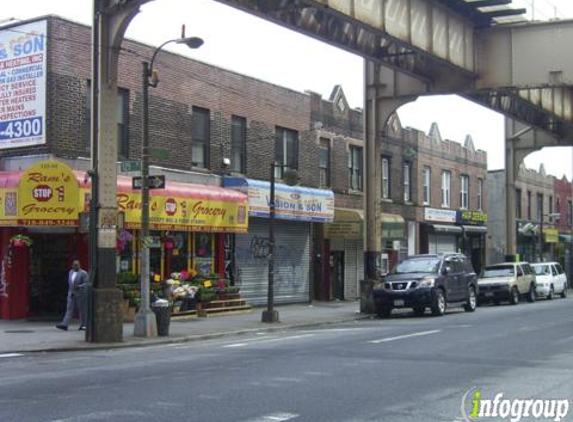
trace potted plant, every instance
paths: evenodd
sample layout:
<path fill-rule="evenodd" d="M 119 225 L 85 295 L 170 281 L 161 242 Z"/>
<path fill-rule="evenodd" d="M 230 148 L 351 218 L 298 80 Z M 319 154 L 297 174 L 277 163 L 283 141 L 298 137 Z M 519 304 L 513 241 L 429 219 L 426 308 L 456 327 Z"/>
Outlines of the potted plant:
<path fill-rule="evenodd" d="M 12 246 L 17 247 L 21 247 L 26 246 L 30 247 L 33 243 L 32 239 L 29 237 L 25 235 L 21 234 L 17 234 L 17 235 L 12 236 L 9 241 Z"/>

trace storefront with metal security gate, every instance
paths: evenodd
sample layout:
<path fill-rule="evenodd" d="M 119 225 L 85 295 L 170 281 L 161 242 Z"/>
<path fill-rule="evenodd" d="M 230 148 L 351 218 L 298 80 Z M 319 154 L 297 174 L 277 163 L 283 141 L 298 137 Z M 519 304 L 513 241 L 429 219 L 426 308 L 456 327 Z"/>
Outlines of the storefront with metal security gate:
<path fill-rule="evenodd" d="M 424 213 L 424 221 L 420 227 L 420 253 L 430 253 L 435 254 L 440 253 L 455 252 L 459 251 L 460 240 L 462 235 L 462 228 L 456 225 L 457 217 L 457 212 L 453 210 L 425 208 Z"/>
<path fill-rule="evenodd" d="M 311 301 L 311 283 L 313 271 L 312 250 L 313 226 L 331 222 L 334 216 L 334 196 L 332 191 L 285 185 L 278 182 L 275 187 L 276 208 L 274 230 L 275 245 L 274 264 L 274 303 L 297 303 Z M 234 177 L 225 177 L 223 183 L 226 188 L 235 189 L 248 194 L 249 208 L 249 228 L 248 233 L 236 235 L 234 252 L 235 260 L 235 284 L 240 287 L 242 296 L 255 306 L 267 303 L 268 285 L 269 240 L 269 210 L 270 182 Z"/>

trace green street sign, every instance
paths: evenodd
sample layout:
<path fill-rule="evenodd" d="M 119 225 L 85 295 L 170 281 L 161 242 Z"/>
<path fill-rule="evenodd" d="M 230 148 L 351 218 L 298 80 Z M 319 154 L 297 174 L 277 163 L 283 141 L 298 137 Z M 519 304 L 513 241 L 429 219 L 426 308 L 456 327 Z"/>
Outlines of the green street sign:
<path fill-rule="evenodd" d="M 169 151 L 164 149 L 150 148 L 149 151 L 149 155 L 154 158 L 164 160 L 166 160 L 170 159 L 171 155 L 170 155 Z"/>
<path fill-rule="evenodd" d="M 121 162 L 121 171 L 124 172 L 140 172 L 141 170 L 141 161 L 124 161 L 126 162 Z"/>

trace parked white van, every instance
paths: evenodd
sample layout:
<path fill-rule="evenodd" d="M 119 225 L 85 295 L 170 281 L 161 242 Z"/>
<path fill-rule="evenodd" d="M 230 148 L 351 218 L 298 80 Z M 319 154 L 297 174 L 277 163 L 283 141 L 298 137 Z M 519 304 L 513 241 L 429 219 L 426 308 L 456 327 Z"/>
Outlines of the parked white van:
<path fill-rule="evenodd" d="M 534 270 L 536 274 L 537 287 L 536 292 L 539 297 L 544 297 L 551 301 L 557 293 L 564 298 L 567 296 L 567 278 L 565 273 L 560 264 L 556 262 L 545 262 L 541 263 L 535 263 L 530 265 Z"/>

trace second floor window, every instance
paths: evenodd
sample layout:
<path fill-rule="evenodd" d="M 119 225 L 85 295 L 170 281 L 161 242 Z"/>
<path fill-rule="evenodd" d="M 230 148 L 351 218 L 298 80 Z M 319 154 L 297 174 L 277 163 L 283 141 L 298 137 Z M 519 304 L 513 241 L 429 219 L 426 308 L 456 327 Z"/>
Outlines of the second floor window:
<path fill-rule="evenodd" d="M 350 146 L 349 151 L 348 167 L 349 169 L 349 186 L 350 190 L 359 191 L 363 190 L 362 168 L 363 164 L 363 151 L 362 147 Z"/>
<path fill-rule="evenodd" d="M 483 179 L 477 179 L 477 209 L 480 211 L 484 210 L 483 209 Z"/>
<path fill-rule="evenodd" d="M 120 161 L 129 157 L 129 90 L 118 88 L 116 107 L 117 141 L 117 148 L 118 158 Z M 85 144 L 86 150 L 91 150 L 91 82 L 88 80 L 86 96 L 86 105 L 85 109 L 86 117 L 86 131 Z"/>
<path fill-rule="evenodd" d="M 209 168 L 209 153 L 210 131 L 210 112 L 209 110 L 197 107 L 193 107 L 192 112 L 192 135 L 191 152 L 192 166 L 199 168 Z"/>
<path fill-rule="evenodd" d="M 450 194 L 451 176 L 451 172 L 446 170 L 447 171 L 443 171 L 442 176 L 442 207 L 450 207 Z"/>
<path fill-rule="evenodd" d="M 246 133 L 247 127 L 245 118 L 237 116 L 232 116 L 232 128 L 231 151 L 231 171 L 246 174 Z"/>
<path fill-rule="evenodd" d="M 431 168 L 427 166 L 423 168 L 423 201 L 424 205 L 430 205 L 431 195 Z"/>
<path fill-rule="evenodd" d="M 412 164 L 408 162 L 407 162 L 403 164 L 403 179 L 404 197 L 404 201 L 406 202 L 410 202 L 412 198 L 411 181 L 411 174 Z"/>
<path fill-rule="evenodd" d="M 469 207 L 469 176 L 463 174 L 460 178 L 460 208 L 464 209 L 468 209 Z"/>
<path fill-rule="evenodd" d="M 548 213 L 550 214 L 549 217 L 549 222 L 553 222 L 554 220 L 553 213 L 554 215 L 554 209 L 553 196 L 549 196 L 548 201 Z"/>
<path fill-rule="evenodd" d="M 543 195 L 538 193 L 536 196 L 536 214 L 537 220 L 538 222 L 543 221 L 543 215 L 544 211 L 543 206 Z"/>
<path fill-rule="evenodd" d="M 297 131 L 279 127 L 276 128 L 275 151 L 275 161 L 280 165 L 275 168 L 275 177 L 279 178 L 283 178 L 284 171 L 289 170 L 298 170 L 298 133 Z"/>
<path fill-rule="evenodd" d="M 568 221 L 569 227 L 573 227 L 573 202 L 570 200 L 568 200 Z"/>
<path fill-rule="evenodd" d="M 521 219 L 522 217 L 522 193 L 521 189 L 516 189 L 516 218 Z"/>
<path fill-rule="evenodd" d="M 382 193 L 382 198 L 387 199 L 391 198 L 390 197 L 390 171 L 389 167 L 390 167 L 389 159 L 383 156 L 382 161 L 382 187 L 381 185 Z"/>
<path fill-rule="evenodd" d="M 324 188 L 330 186 L 330 139 L 321 138 L 318 152 L 319 158 L 319 187 Z"/>

